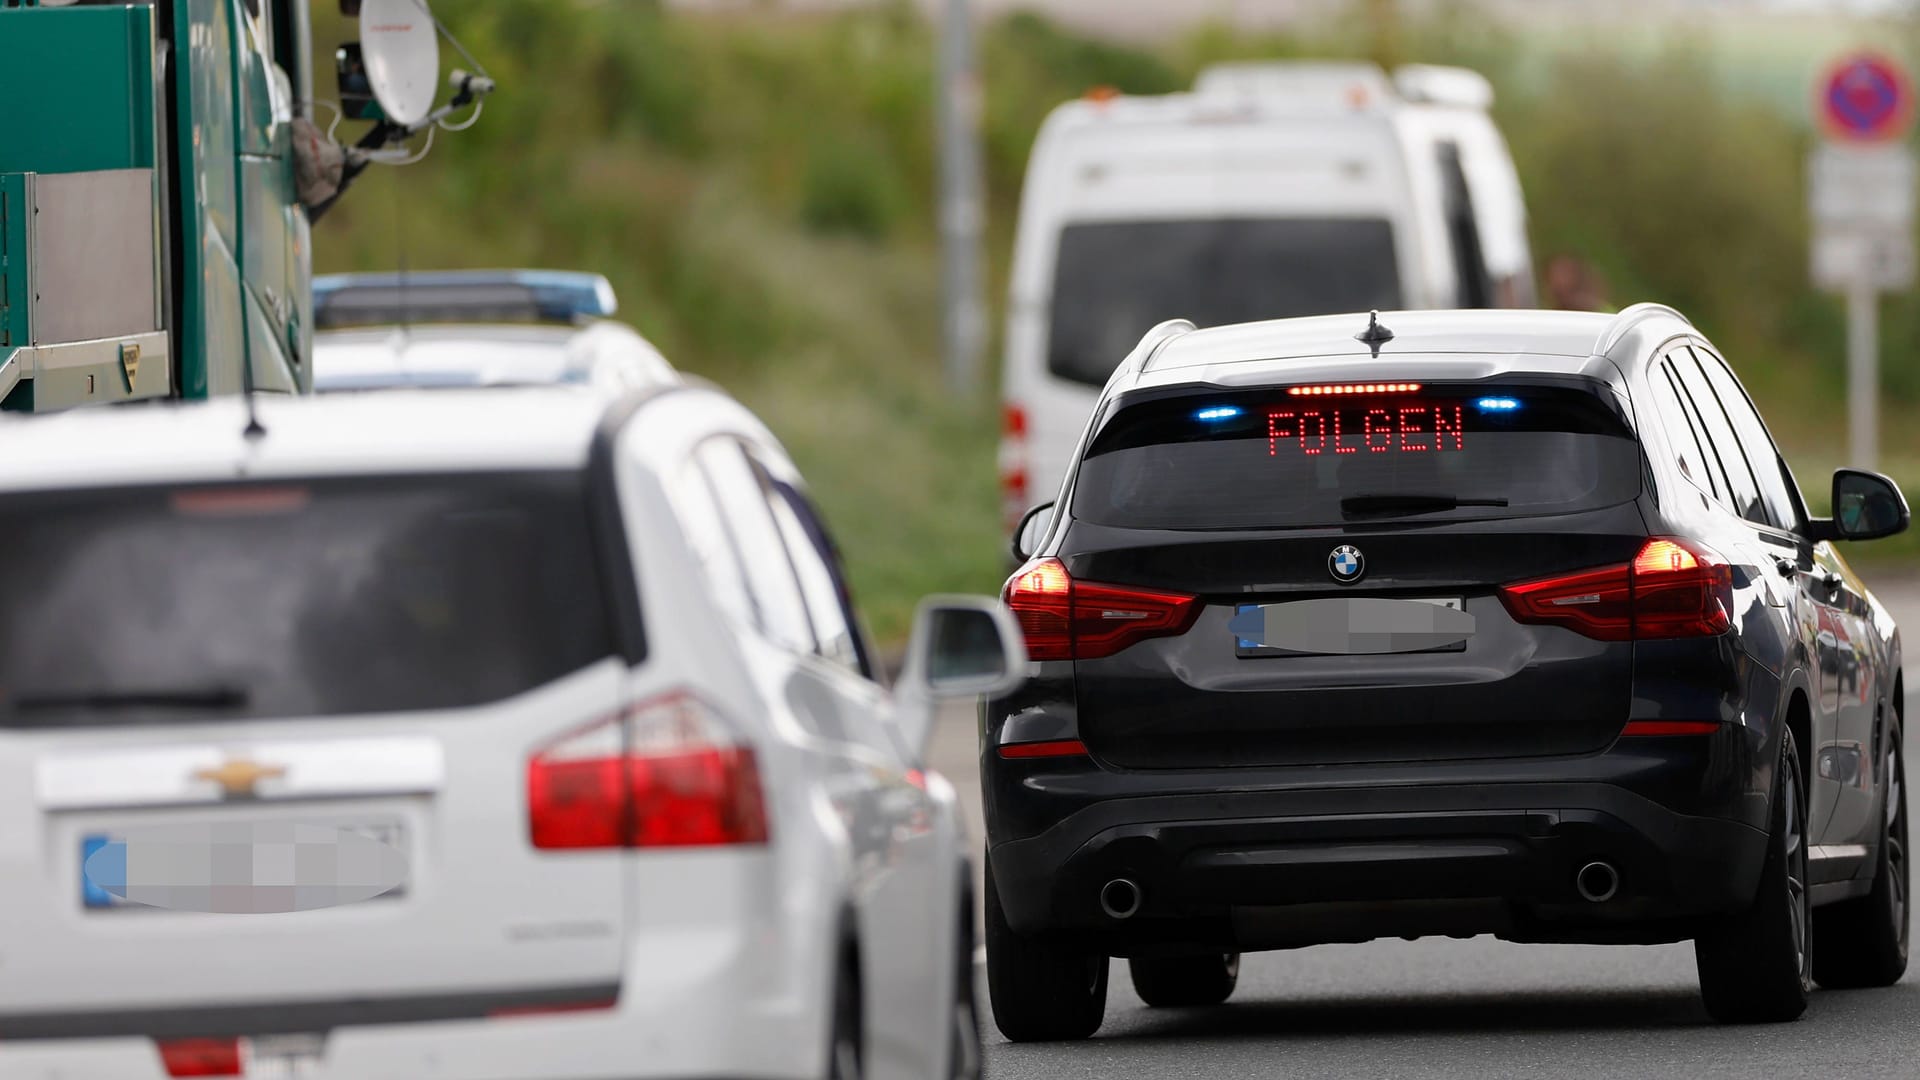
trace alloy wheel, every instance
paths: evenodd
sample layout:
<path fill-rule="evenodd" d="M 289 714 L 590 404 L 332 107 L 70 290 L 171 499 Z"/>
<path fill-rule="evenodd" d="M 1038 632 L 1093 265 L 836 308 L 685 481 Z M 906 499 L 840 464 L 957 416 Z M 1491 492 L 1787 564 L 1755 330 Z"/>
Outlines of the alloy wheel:
<path fill-rule="evenodd" d="M 1803 983 L 1810 980 L 1810 953 L 1811 909 L 1808 888 L 1808 853 L 1805 841 L 1800 780 L 1797 768 L 1789 767 L 1785 772 L 1781 795 L 1785 802 L 1782 838 L 1785 860 L 1785 879 L 1797 969 Z"/>

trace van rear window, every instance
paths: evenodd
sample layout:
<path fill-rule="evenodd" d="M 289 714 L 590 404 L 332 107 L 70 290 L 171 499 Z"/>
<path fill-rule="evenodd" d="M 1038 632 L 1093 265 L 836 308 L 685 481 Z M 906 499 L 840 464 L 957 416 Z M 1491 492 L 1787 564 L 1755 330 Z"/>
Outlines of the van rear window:
<path fill-rule="evenodd" d="M 578 473 L 360 478 L 17 495 L 0 500 L 0 530 L 9 554 L 0 564 L 0 728 L 354 714 L 463 707 L 496 701 L 551 681 L 615 653 L 607 597 L 592 542 L 584 479 Z"/>
<path fill-rule="evenodd" d="M 1283 387 L 1229 394 L 1182 395 L 1125 406 L 1096 436 L 1074 482 L 1073 513 L 1077 519 L 1108 526 L 1166 529 L 1275 528 L 1402 520 L 1453 520 L 1544 515 L 1595 509 L 1631 500 L 1640 493 L 1642 471 L 1639 447 L 1619 416 L 1600 397 L 1565 386 L 1426 386 L 1408 383 Z"/>
<path fill-rule="evenodd" d="M 1047 365 L 1055 376 L 1099 387 L 1148 330 L 1166 319 L 1185 318 L 1202 327 L 1279 318 L 1400 308 L 1402 297 L 1392 226 L 1385 219 L 1241 219 L 1237 218 L 1071 224 L 1061 232 L 1051 306 Z"/>

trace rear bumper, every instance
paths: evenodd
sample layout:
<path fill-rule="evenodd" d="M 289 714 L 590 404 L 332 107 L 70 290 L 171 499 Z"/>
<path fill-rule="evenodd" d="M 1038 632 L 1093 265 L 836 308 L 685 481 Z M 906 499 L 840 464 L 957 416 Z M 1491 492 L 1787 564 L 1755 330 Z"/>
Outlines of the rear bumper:
<path fill-rule="evenodd" d="M 724 995 L 696 994 L 676 1004 L 629 995 L 615 1009 L 479 1020 L 419 1022 L 342 1027 L 325 1033 L 318 1056 L 303 1060 L 294 1075 L 321 1080 L 683 1080 L 815 1080 L 820 1072 L 809 1049 L 819 1043 L 820 1021 L 805 1004 L 768 999 L 742 986 Z M 167 1074 L 154 1041 L 144 1036 L 78 1039 L 31 1039 L 0 1044 L 0 1080 L 70 1080 L 75 1077 L 113 1077 L 117 1080 L 164 1080 Z"/>
<path fill-rule="evenodd" d="M 1703 919 L 1742 908 L 1754 896 L 1767 841 L 1764 833 L 1738 821 L 1680 814 L 1629 790 L 1606 783 L 1567 782 L 1401 786 L 1145 796 L 1091 802 L 1037 835 L 994 845 L 989 853 L 1003 909 L 1017 931 L 1073 933 L 1115 956 L 1200 945 L 1248 951 L 1403 935 L 1492 933 L 1522 941 L 1652 943 L 1693 937 Z M 1574 884 L 1580 868 L 1600 860 L 1618 869 L 1619 892 L 1605 903 L 1583 900 Z M 1142 896 L 1138 913 L 1119 920 L 1101 910 L 1100 889 L 1118 878 L 1136 883 Z"/>

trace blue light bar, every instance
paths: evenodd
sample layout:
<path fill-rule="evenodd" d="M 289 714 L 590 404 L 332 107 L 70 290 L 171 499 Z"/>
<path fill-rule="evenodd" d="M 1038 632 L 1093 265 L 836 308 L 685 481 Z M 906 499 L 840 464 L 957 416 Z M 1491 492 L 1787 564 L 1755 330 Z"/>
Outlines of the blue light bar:
<path fill-rule="evenodd" d="M 1231 419 L 1242 415 L 1243 410 L 1235 406 L 1217 406 L 1198 410 L 1194 415 L 1196 420 L 1205 421 L 1217 421 Z"/>
<path fill-rule="evenodd" d="M 1482 411 L 1499 412 L 1505 412 L 1517 410 L 1520 406 L 1520 401 L 1509 397 L 1486 397 L 1476 400 L 1476 407 Z"/>
<path fill-rule="evenodd" d="M 313 280 L 315 326 L 321 328 L 393 324 L 407 322 L 572 322 L 613 316 L 618 304 L 606 277 L 590 273 L 531 270 L 483 270 L 325 275 Z"/>

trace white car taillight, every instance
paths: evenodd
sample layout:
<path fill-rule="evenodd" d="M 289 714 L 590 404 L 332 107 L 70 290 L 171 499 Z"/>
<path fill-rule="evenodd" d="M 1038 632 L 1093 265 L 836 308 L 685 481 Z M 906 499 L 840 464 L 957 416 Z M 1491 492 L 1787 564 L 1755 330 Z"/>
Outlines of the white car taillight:
<path fill-rule="evenodd" d="M 528 830 L 534 847 L 544 849 L 711 846 L 766 843 L 769 833 L 763 793 L 754 753 L 714 709 L 689 692 L 681 689 L 636 705 L 617 716 L 573 732 L 541 748 L 527 763 Z"/>

